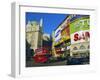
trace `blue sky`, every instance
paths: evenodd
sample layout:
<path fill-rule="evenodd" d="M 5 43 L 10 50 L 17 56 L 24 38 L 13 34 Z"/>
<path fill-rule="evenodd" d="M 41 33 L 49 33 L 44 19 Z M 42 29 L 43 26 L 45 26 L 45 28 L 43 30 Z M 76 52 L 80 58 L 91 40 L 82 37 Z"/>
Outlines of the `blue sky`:
<path fill-rule="evenodd" d="M 55 28 L 56 29 L 60 23 L 64 22 L 63 21 L 67 16 L 67 14 L 55 14 L 51 13 L 53 14 L 49 13 L 38 13 L 30 12 L 26 12 L 26 25 L 28 21 L 38 21 L 39 22 L 42 17 L 43 21 L 43 32 L 48 34 L 52 34 L 52 30 L 53 32 Z"/>

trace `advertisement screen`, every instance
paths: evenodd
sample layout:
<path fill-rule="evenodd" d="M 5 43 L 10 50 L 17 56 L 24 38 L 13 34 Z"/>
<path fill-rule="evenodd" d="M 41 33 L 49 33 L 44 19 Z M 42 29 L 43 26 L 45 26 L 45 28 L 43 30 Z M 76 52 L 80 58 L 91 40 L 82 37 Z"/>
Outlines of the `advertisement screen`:
<path fill-rule="evenodd" d="M 55 42 L 58 42 L 60 40 L 61 36 L 61 28 L 59 27 L 55 32 L 55 37 L 54 35 L 55 39 Z"/>
<path fill-rule="evenodd" d="M 66 40 L 70 39 L 70 30 L 69 26 L 68 26 L 64 28 L 61 33 L 62 39 Z"/>
<path fill-rule="evenodd" d="M 75 16 L 71 19 L 70 28 L 71 42 L 71 44 L 82 42 L 87 41 L 89 41 L 90 36 L 90 32 L 89 31 L 90 26 L 89 23 L 90 25 L 89 21 L 90 23 L 89 15 L 77 15 Z"/>

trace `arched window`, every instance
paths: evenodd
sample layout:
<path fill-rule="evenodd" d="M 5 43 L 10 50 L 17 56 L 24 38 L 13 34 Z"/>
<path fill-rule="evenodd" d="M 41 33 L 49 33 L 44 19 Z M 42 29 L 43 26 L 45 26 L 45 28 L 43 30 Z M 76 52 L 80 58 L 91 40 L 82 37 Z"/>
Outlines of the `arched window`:
<path fill-rule="evenodd" d="M 86 49 L 84 45 L 82 45 L 81 44 L 80 49 Z"/>
<path fill-rule="evenodd" d="M 76 47 L 74 47 L 73 50 L 78 50 L 78 48 Z"/>

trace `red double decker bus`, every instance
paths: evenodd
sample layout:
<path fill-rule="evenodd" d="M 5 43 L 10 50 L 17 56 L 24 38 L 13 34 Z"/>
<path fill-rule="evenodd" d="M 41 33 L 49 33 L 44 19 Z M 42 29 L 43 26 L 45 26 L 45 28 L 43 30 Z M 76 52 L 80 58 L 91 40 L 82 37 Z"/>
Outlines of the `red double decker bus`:
<path fill-rule="evenodd" d="M 33 58 L 36 63 L 43 63 L 47 62 L 50 54 L 50 51 L 48 49 L 44 48 L 39 48 L 35 50 L 35 54 L 34 54 Z"/>

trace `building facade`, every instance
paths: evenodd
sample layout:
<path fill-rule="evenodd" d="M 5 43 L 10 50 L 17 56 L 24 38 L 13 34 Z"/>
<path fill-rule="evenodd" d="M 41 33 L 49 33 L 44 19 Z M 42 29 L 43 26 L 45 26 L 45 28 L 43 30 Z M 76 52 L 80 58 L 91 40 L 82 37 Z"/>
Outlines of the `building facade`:
<path fill-rule="evenodd" d="M 58 57 L 62 55 L 62 56 L 66 56 L 69 55 L 71 57 L 76 57 L 74 56 L 80 57 L 84 57 L 82 56 L 87 57 L 85 56 L 89 57 L 90 50 L 89 52 L 90 44 L 90 30 L 89 32 L 90 26 L 90 19 L 89 15 L 75 15 L 71 14 L 69 15 L 68 15 L 64 21 L 56 28 L 58 29 L 55 29 L 52 36 L 53 36 L 53 43 L 52 48 L 54 56 Z"/>
<path fill-rule="evenodd" d="M 90 28 L 90 19 L 89 15 L 74 15 L 71 19 L 70 25 L 70 29 L 71 41 L 70 52 L 70 56 L 75 57 L 89 57 L 90 49 L 90 30 L 89 32 Z"/>
<path fill-rule="evenodd" d="M 42 46 L 42 18 L 39 23 L 35 21 L 30 21 L 32 22 L 29 21 L 26 26 L 26 38 L 27 42 L 32 46 L 30 48 L 34 50 Z"/>
<path fill-rule="evenodd" d="M 53 45 L 52 46 L 54 55 L 56 56 L 54 57 L 62 57 L 60 56 L 64 57 L 68 55 L 66 54 L 69 54 L 69 52 L 68 52 L 70 48 L 69 49 L 70 43 L 70 32 L 69 28 L 70 30 L 69 25 L 70 21 L 68 16 L 66 16 L 65 20 L 55 29 L 52 36 L 53 36 Z"/>

